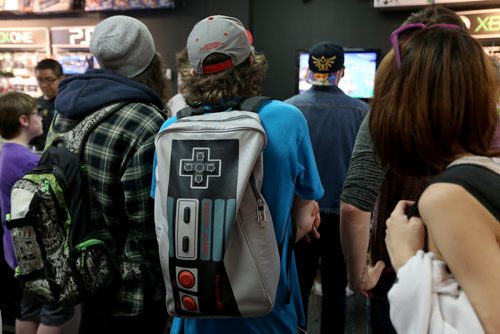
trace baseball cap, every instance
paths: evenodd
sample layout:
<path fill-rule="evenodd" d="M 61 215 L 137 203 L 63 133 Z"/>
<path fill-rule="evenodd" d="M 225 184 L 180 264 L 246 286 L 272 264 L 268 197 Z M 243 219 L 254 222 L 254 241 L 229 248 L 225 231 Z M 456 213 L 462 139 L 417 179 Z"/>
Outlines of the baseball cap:
<path fill-rule="evenodd" d="M 197 74 L 206 74 L 220 72 L 238 65 L 244 62 L 252 54 L 251 38 L 251 34 L 246 30 L 241 22 L 237 19 L 232 17 L 220 15 L 214 15 L 206 18 L 197 23 L 193 28 L 188 38 L 187 45 L 189 60 L 191 65 Z M 203 65 L 205 58 L 214 53 L 218 53 L 226 55 L 230 58 L 220 63 L 208 65 Z"/>
<path fill-rule="evenodd" d="M 336 72 L 344 67 L 344 51 L 342 47 L 326 40 L 315 45 L 310 49 L 308 63 L 309 67 L 306 76 L 306 80 L 309 84 L 324 86 L 330 86 L 335 84 L 336 78 Z"/>

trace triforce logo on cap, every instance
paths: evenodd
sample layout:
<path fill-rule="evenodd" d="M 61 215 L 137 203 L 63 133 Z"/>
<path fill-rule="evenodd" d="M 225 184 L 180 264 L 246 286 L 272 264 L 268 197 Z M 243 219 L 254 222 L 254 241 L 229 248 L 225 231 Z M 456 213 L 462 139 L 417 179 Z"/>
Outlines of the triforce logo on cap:
<path fill-rule="evenodd" d="M 309 62 L 308 60 L 309 67 L 306 76 L 306 81 L 311 84 L 315 85 L 328 86 L 334 85 L 336 81 L 336 72 L 344 67 L 344 51 L 342 47 L 327 41 L 316 44 L 312 47 L 309 54 Z"/>
<path fill-rule="evenodd" d="M 187 46 L 189 60 L 191 65 L 197 74 L 206 74 L 219 72 L 241 64 L 249 57 L 252 52 L 251 41 L 251 36 L 238 19 L 231 17 L 219 15 L 215 15 L 206 18 L 196 24 L 188 37 Z M 230 58 L 220 63 L 208 65 L 203 65 L 205 58 L 214 53 L 218 53 L 226 55 Z"/>
<path fill-rule="evenodd" d="M 333 64 L 334 64 L 337 57 L 335 56 L 328 58 L 324 57 L 326 56 L 322 56 L 319 58 L 312 56 L 312 61 L 314 65 L 318 70 L 322 72 L 326 72 L 329 71 Z"/>

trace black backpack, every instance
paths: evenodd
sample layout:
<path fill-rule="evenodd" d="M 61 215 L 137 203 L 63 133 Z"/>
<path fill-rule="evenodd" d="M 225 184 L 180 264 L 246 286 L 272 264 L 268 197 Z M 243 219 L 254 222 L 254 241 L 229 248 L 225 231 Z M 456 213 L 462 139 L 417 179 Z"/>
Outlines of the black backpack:
<path fill-rule="evenodd" d="M 37 166 L 14 184 L 11 195 L 11 212 L 7 221 L 7 225 L 11 232 L 17 261 L 16 276 L 24 282 L 26 292 L 42 302 L 61 304 L 76 304 L 97 294 L 110 291 L 120 277 L 117 265 L 109 249 L 109 231 L 94 224 L 90 216 L 91 191 L 83 158 L 83 149 L 90 133 L 103 120 L 114 112 L 123 107 L 126 103 L 117 103 L 104 108 L 88 116 L 70 131 L 66 132 L 52 142 L 51 146 L 44 151 Z"/>

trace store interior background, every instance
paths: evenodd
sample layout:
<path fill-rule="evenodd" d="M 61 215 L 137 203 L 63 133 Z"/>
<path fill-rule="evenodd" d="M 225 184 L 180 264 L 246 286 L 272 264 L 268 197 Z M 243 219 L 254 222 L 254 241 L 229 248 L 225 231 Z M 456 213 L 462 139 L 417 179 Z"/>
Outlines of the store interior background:
<path fill-rule="evenodd" d="M 174 73 L 175 80 L 175 53 L 182 49 L 194 24 L 208 15 L 220 14 L 238 17 L 253 34 L 255 49 L 267 56 L 269 64 L 268 74 L 264 84 L 264 94 L 279 99 L 286 99 L 296 93 L 297 62 L 297 51 L 305 49 L 322 40 L 330 40 L 347 48 L 372 48 L 379 49 L 382 57 L 390 48 L 389 36 L 410 14 L 418 9 L 381 10 L 373 7 L 373 0 L 178 0 L 178 7 L 172 10 L 160 9 L 94 12 L 75 10 L 64 13 L 16 14 L 0 11 L 0 28 L 66 27 L 93 26 L 107 17 L 118 14 L 132 16 L 144 22 L 149 28 L 154 38 L 158 50 L 164 57 L 168 66 Z M 469 5 L 450 7 L 457 10 L 468 10 L 494 7 L 492 5 L 478 6 Z"/>
<path fill-rule="evenodd" d="M 307 49 L 320 40 L 331 40 L 345 47 L 362 48 L 379 48 L 383 55 L 390 47 L 387 36 L 412 12 L 407 10 L 382 10 L 373 8 L 373 0 L 213 0 L 180 0 L 176 9 L 169 10 L 117 11 L 95 12 L 72 11 L 68 13 L 18 14 L 0 13 L 0 28 L 76 26 L 93 26 L 108 16 L 120 14 L 132 16 L 144 22 L 149 28 L 155 40 L 158 51 L 163 55 L 169 67 L 175 71 L 175 53 L 184 47 L 189 33 L 195 23 L 208 15 L 219 14 L 237 17 L 252 31 L 256 51 L 265 53 L 269 62 L 269 72 L 264 84 L 264 94 L 279 99 L 285 99 L 296 93 L 296 52 L 300 49 Z"/>

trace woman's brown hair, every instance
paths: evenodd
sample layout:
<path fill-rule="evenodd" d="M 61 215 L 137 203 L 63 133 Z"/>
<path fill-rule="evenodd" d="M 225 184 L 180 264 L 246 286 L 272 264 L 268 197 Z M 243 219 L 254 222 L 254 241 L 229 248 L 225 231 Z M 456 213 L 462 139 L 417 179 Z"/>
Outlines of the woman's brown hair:
<path fill-rule="evenodd" d="M 381 63 L 376 76 L 375 91 L 370 119 L 370 129 L 373 139 L 376 154 L 384 165 L 400 173 L 420 176 L 437 174 L 461 154 L 467 153 L 486 156 L 496 155 L 488 149 L 497 123 L 495 99 L 497 85 L 492 64 L 477 41 L 460 29 L 436 28 L 413 31 L 410 36 L 400 43 L 401 67 L 397 68 L 392 50 Z"/>

